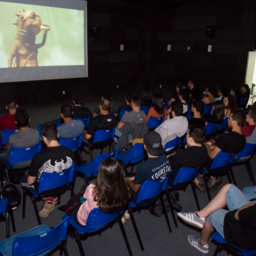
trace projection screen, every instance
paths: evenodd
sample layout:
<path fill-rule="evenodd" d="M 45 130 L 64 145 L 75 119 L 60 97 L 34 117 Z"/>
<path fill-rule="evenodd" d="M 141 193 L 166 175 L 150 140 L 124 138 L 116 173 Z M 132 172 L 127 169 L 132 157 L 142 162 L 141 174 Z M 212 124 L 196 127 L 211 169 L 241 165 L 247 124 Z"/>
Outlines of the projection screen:
<path fill-rule="evenodd" d="M 0 83 L 10 82 L 40 80 L 72 78 L 88 77 L 87 37 L 87 1 L 61 0 L 12 0 L 4 1 L 0 0 Z"/>

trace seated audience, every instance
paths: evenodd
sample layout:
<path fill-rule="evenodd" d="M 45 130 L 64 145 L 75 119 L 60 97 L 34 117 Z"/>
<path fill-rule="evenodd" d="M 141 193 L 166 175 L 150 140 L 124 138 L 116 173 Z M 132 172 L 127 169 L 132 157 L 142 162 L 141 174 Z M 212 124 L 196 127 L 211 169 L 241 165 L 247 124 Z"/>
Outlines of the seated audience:
<path fill-rule="evenodd" d="M 142 93 L 141 105 L 144 106 L 152 106 L 152 97 L 153 99 L 152 92 L 148 89 L 144 89 Z"/>
<path fill-rule="evenodd" d="M 115 142 L 117 142 L 117 146 L 119 146 L 122 148 L 128 146 L 129 142 L 134 139 L 139 138 L 143 138 L 144 136 L 148 131 L 147 125 L 145 123 L 146 117 L 145 112 L 141 110 L 141 100 L 139 97 L 135 97 L 132 99 L 131 108 L 132 106 L 132 111 L 125 113 L 118 124 L 117 123 L 117 128 L 115 131 Z"/>
<path fill-rule="evenodd" d="M 203 117 L 205 121 L 205 125 L 207 125 L 209 123 L 217 124 L 221 124 L 223 122 L 224 116 L 224 112 L 225 108 L 224 107 L 224 103 L 221 101 L 215 101 L 213 104 L 212 114 L 207 114 L 203 115 Z"/>
<path fill-rule="evenodd" d="M 162 140 L 158 133 L 153 131 L 149 131 L 144 137 L 144 149 L 146 150 L 148 159 L 137 166 L 135 177 L 127 177 L 125 178 L 127 186 L 131 189 L 131 201 L 136 202 L 139 192 L 141 185 L 147 180 L 156 181 L 163 181 L 169 176 L 170 172 L 170 164 L 165 154 L 165 152 L 161 144 Z M 141 205 L 148 205 L 154 203 L 156 197 L 144 200 Z"/>
<path fill-rule="evenodd" d="M 130 198 L 130 194 L 128 189 L 125 183 L 125 179 L 124 172 L 121 166 L 117 160 L 112 158 L 105 158 L 102 162 L 98 170 L 98 174 L 96 178 L 96 184 L 91 183 L 90 185 L 84 185 L 81 190 L 78 194 L 71 198 L 67 205 L 66 213 L 70 216 L 70 208 L 73 212 L 73 217 L 76 223 L 80 226 L 85 226 L 89 215 L 91 211 L 95 208 L 99 208 L 103 213 L 109 213 L 118 212 L 125 208 Z M 124 213 L 124 217 L 127 217 L 128 213 Z M 81 198 L 83 198 L 85 202 L 81 202 Z"/>
<path fill-rule="evenodd" d="M 188 88 L 190 91 L 194 89 L 195 89 L 195 81 L 194 80 L 190 80 L 188 83 Z"/>
<path fill-rule="evenodd" d="M 29 169 L 28 176 L 24 176 L 21 181 L 23 186 L 32 188 L 37 191 L 39 186 L 40 178 L 43 172 L 52 173 L 56 173 L 61 172 L 69 168 L 73 164 L 74 160 L 74 154 L 71 149 L 61 146 L 58 142 L 58 134 L 57 129 L 55 123 L 49 122 L 42 125 L 42 139 L 46 147 L 41 151 L 35 155 L 32 161 Z M 44 204 L 42 209 L 39 214 L 42 217 L 46 218 L 52 210 L 54 210 L 57 200 L 56 196 L 57 196 L 59 191 L 57 187 L 57 189 L 52 189 L 46 192 L 47 197 L 43 198 Z"/>
<path fill-rule="evenodd" d="M 108 93 L 104 93 L 102 97 L 102 100 L 108 100 L 110 103 L 110 108 L 109 111 L 108 109 L 109 113 L 113 114 L 115 111 L 115 105 L 113 101 L 112 102 L 112 97 L 111 93 L 107 92 Z M 96 106 L 93 114 L 93 117 L 95 117 L 100 114 L 100 111 L 99 106 Z"/>
<path fill-rule="evenodd" d="M 93 144 L 93 138 L 97 130 L 101 129 L 104 130 L 112 129 L 116 127 L 117 123 L 116 119 L 112 113 L 109 113 L 110 105 L 110 101 L 105 99 L 102 99 L 100 102 L 99 107 L 100 111 L 100 115 L 97 116 L 91 120 L 87 131 L 84 135 L 85 140 L 84 142 L 91 145 Z"/>
<path fill-rule="evenodd" d="M 10 136 L 8 142 L 6 146 L 6 152 L 0 154 L 0 162 L 2 162 L 9 163 L 9 159 L 12 146 L 13 147 L 24 148 L 33 146 L 39 143 L 40 138 L 39 133 L 37 129 L 33 129 L 29 127 L 29 123 L 30 121 L 28 113 L 24 110 L 20 110 L 16 112 L 15 117 L 15 122 L 17 126 L 19 129 L 19 131 L 11 135 Z M 22 169 L 30 166 L 31 161 L 26 161 L 15 164 L 14 163 L 14 167 Z"/>
<path fill-rule="evenodd" d="M 149 111 L 147 115 L 147 117 L 145 123 L 148 123 L 150 117 L 160 117 L 164 116 L 164 120 L 167 120 L 167 113 L 168 113 L 166 109 L 163 104 L 164 104 L 164 101 L 162 95 L 158 94 L 155 94 L 153 98 L 152 106 Z"/>
<path fill-rule="evenodd" d="M 199 91 L 200 90 L 194 89 L 190 90 L 189 93 L 188 107 L 190 110 L 193 101 L 201 101 L 201 95 Z"/>
<path fill-rule="evenodd" d="M 250 90 L 249 85 L 245 84 L 244 83 L 241 87 L 241 94 L 238 100 L 238 104 L 239 108 L 241 108 L 245 109 L 247 105 L 247 103 L 249 99 L 250 94 Z M 240 102 L 241 98 L 245 99 L 242 105 Z"/>
<path fill-rule="evenodd" d="M 193 118 L 188 119 L 189 125 L 194 125 L 192 124 L 199 125 L 200 125 L 204 127 L 205 125 L 205 121 L 203 117 L 201 115 L 204 109 L 204 103 L 201 101 L 193 101 L 191 108 L 191 112 L 193 113 Z"/>
<path fill-rule="evenodd" d="M 217 139 L 214 146 L 209 146 L 211 145 L 206 144 L 208 152 L 209 157 L 205 167 L 210 174 L 211 178 L 209 182 L 209 187 L 211 190 L 215 190 L 221 182 L 221 176 L 225 175 L 229 169 L 228 170 L 228 166 L 216 168 L 213 170 L 210 169 L 213 162 L 218 153 L 222 151 L 231 154 L 236 154 L 243 150 L 245 146 L 246 141 L 244 136 L 241 130 L 243 125 L 245 121 L 245 113 L 241 110 L 234 110 L 229 119 L 228 124 L 232 131 L 228 133 L 221 134 Z"/>
<path fill-rule="evenodd" d="M 131 94 L 126 94 L 125 97 L 125 104 L 120 106 L 119 107 L 116 112 L 114 116 L 117 117 L 118 117 L 120 113 L 122 110 L 123 109 L 128 110 L 132 110 L 131 105 L 132 98 Z"/>
<path fill-rule="evenodd" d="M 231 114 L 231 112 L 235 110 L 237 107 L 236 108 L 236 103 L 233 97 L 230 95 L 231 96 L 227 96 L 223 97 L 223 101 L 225 108 L 225 110 L 224 117 L 228 117 L 229 118 Z"/>
<path fill-rule="evenodd" d="M 231 88 L 230 93 L 230 94 L 234 99 L 237 105 L 238 105 L 238 100 L 240 96 L 240 94 L 241 94 L 239 89 L 235 88 Z"/>
<path fill-rule="evenodd" d="M 255 238 L 256 234 L 256 220 L 255 216 L 256 212 L 256 202 L 250 202 L 242 192 L 233 184 L 227 184 L 220 190 L 214 199 L 201 210 L 193 213 L 178 213 L 178 216 L 187 223 L 198 228 L 202 229 L 200 236 L 188 235 L 188 242 L 195 248 L 204 253 L 209 253 L 209 240 L 212 234 L 215 230 L 225 239 L 227 243 L 244 250 L 256 250 Z"/>
<path fill-rule="evenodd" d="M 6 102 L 5 107 L 8 112 L 8 114 L 4 116 L 0 117 L 0 134 L 2 133 L 3 129 L 13 130 L 17 130 L 18 128 L 15 121 L 15 116 L 18 106 L 17 101 L 14 99 L 8 99 Z"/>
<path fill-rule="evenodd" d="M 73 117 L 76 118 L 88 118 L 91 114 L 91 110 L 86 107 L 84 107 L 82 106 L 83 102 L 83 98 L 81 94 L 82 93 L 75 93 L 73 96 L 73 101 L 74 105 L 73 112 Z"/>
<path fill-rule="evenodd" d="M 165 147 L 166 143 L 174 139 L 178 136 L 178 137 L 182 137 L 186 132 L 188 128 L 188 121 L 186 117 L 182 116 L 183 111 L 183 107 L 181 103 L 177 102 L 172 102 L 171 107 L 171 113 L 173 118 L 165 121 L 160 126 L 155 129 L 156 130 L 154 131 L 159 133 L 162 139 L 162 146 Z"/>
<path fill-rule="evenodd" d="M 188 111 L 188 107 L 189 91 L 187 89 L 183 88 L 184 89 L 180 89 L 179 98 L 180 101 L 183 107 L 183 115 L 187 115 L 186 114 Z"/>
<path fill-rule="evenodd" d="M 201 167 L 205 164 L 208 159 L 207 149 L 205 145 L 204 145 L 206 133 L 204 128 L 199 125 L 190 125 L 187 134 L 187 142 L 188 148 L 182 151 L 179 151 L 168 156 L 172 170 L 168 183 L 168 185 L 172 186 L 179 171 L 183 167 L 191 167 L 189 168 Z M 198 189 L 203 193 L 205 189 L 204 184 L 199 183 L 199 181 L 195 180 Z M 188 183 L 187 181 L 183 184 L 179 184 L 178 189 L 183 189 Z"/>
<path fill-rule="evenodd" d="M 179 96 L 180 90 L 184 88 L 185 90 L 186 88 L 186 86 L 180 83 L 178 83 L 175 88 L 176 90 L 176 94 L 172 96 L 169 102 L 168 103 L 169 106 L 171 106 L 171 103 L 175 101 L 179 101 Z"/>
<path fill-rule="evenodd" d="M 246 121 L 248 124 L 247 126 L 243 126 L 241 131 L 242 133 L 246 138 L 246 142 L 252 144 L 256 144 L 256 128 L 255 130 L 256 124 L 256 110 L 254 109 L 250 109 L 248 114 L 246 116 Z"/>
<path fill-rule="evenodd" d="M 80 120 L 73 120 L 72 115 L 73 117 L 73 114 L 71 106 L 66 104 L 67 105 L 63 105 L 61 109 L 61 117 L 64 121 L 64 123 L 57 128 L 59 135 L 60 138 L 73 138 L 83 134 L 85 128 L 83 122 Z"/>
<path fill-rule="evenodd" d="M 214 85 L 212 86 L 210 86 L 206 92 L 206 96 L 201 100 L 206 104 L 211 104 L 215 102 L 215 99 L 218 93 L 218 87 Z"/>
<path fill-rule="evenodd" d="M 223 88 L 219 88 L 217 96 L 219 97 L 215 98 L 215 101 L 222 100 L 224 99 L 222 98 L 228 96 L 228 92 L 226 88 L 222 87 Z"/>

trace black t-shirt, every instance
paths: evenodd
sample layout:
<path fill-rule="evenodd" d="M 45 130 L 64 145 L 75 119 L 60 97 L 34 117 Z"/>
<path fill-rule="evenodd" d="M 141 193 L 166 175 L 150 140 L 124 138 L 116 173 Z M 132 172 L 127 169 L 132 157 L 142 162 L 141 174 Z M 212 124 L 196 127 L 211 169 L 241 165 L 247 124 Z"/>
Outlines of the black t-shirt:
<path fill-rule="evenodd" d="M 203 120 L 204 118 L 205 122 L 209 123 L 218 124 L 219 123 L 218 118 L 218 117 L 219 116 L 210 114 L 207 114 L 203 115 Z"/>
<path fill-rule="evenodd" d="M 125 105 L 127 104 L 123 105 L 119 106 L 119 107 L 116 112 L 118 115 L 119 115 L 122 109 L 128 110 L 132 110 L 131 105 Z"/>
<path fill-rule="evenodd" d="M 58 146 L 54 147 L 48 147 L 44 149 L 35 155 L 32 160 L 31 165 L 29 169 L 28 175 L 33 177 L 37 177 L 36 183 L 34 184 L 36 188 L 37 188 L 40 177 L 43 172 L 53 173 L 56 172 L 60 172 L 69 168 L 74 162 L 75 161 L 74 154 L 71 149 L 68 148 L 63 146 Z"/>
<path fill-rule="evenodd" d="M 202 117 L 200 118 L 192 118 L 188 119 L 189 125 L 200 125 L 204 127 L 205 127 L 205 121 Z"/>
<path fill-rule="evenodd" d="M 229 133 L 225 133 L 219 136 L 216 141 L 215 145 L 224 152 L 232 154 L 237 154 L 244 149 L 246 142 L 245 136 L 236 132 L 231 132 Z M 220 168 L 215 168 L 214 172 L 210 173 L 214 176 L 220 176 L 225 174 L 225 172 L 229 169 L 226 167 L 218 167 Z M 205 166 L 208 171 L 210 171 L 211 164 L 213 163 L 214 159 L 209 158 Z"/>
<path fill-rule="evenodd" d="M 235 212 L 238 210 L 231 211 L 226 214 L 224 221 L 224 235 L 227 242 L 232 245 L 245 250 L 256 250 L 256 245 L 255 241 L 256 233 L 256 205 L 254 205 L 240 211 L 238 215 L 239 221 L 234 218 Z"/>
<path fill-rule="evenodd" d="M 87 132 L 88 135 L 90 135 L 94 136 L 96 131 L 100 129 L 106 130 L 111 129 L 112 129 L 117 126 L 117 121 L 113 114 L 103 115 L 102 114 L 97 116 L 96 117 L 91 119 L 90 122 Z M 88 140 L 91 145 L 93 141 L 93 136 L 92 138 Z"/>
<path fill-rule="evenodd" d="M 208 156 L 207 149 L 205 145 L 200 146 L 202 147 L 192 146 L 187 148 L 186 150 L 180 151 L 173 155 L 168 158 L 168 161 L 169 159 L 172 170 L 169 180 L 168 185 L 172 186 L 173 183 L 181 167 L 190 167 L 192 168 L 199 167 L 203 166 L 206 162 L 208 158 Z"/>
<path fill-rule="evenodd" d="M 79 106 L 75 106 L 73 109 L 73 113 L 75 114 L 73 114 L 75 118 L 86 118 L 90 116 L 91 114 L 90 108 L 89 110 L 87 107 Z"/>

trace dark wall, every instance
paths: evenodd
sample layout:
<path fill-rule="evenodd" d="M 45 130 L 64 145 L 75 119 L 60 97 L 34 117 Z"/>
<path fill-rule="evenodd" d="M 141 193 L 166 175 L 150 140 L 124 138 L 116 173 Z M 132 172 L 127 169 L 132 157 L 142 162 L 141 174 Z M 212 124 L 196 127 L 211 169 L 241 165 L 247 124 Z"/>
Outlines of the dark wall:
<path fill-rule="evenodd" d="M 107 90 L 111 90 L 114 95 L 130 92 L 141 91 L 145 86 L 149 86 L 153 91 L 159 91 L 159 85 L 164 86 L 161 90 L 167 98 L 177 82 L 186 82 L 192 78 L 197 80 L 199 89 L 203 89 L 206 86 L 212 84 L 229 87 L 233 85 L 238 86 L 244 82 L 248 51 L 254 50 L 255 26 L 255 5 L 253 0 L 234 1 L 230 0 L 130 0 L 88 0 L 88 48 L 89 78 L 15 83 L 9 84 L 1 84 L 0 102 L 11 96 L 17 98 L 20 103 L 30 102 L 40 104 L 48 104 L 54 101 L 69 98 L 72 92 L 78 90 L 85 93 L 87 97 L 96 96 Z M 205 34 L 206 26 L 212 26 L 216 25 L 216 34 L 213 39 L 207 38 Z M 92 24 L 101 28 L 97 37 L 90 34 Z M 207 53 L 208 44 L 213 45 L 213 53 Z M 124 51 L 120 53 L 119 44 L 124 44 Z M 167 52 L 167 44 L 171 44 L 172 48 L 171 52 Z M 189 45 L 191 50 L 186 50 Z M 120 89 L 115 89 L 118 84 Z M 64 89 L 66 94 L 62 95 Z"/>

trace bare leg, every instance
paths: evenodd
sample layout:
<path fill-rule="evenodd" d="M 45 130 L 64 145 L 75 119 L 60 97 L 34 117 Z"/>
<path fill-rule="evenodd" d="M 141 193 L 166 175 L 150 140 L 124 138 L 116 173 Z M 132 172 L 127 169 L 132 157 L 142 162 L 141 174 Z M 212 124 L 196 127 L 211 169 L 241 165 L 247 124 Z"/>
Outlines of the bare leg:
<path fill-rule="evenodd" d="M 226 194 L 232 184 L 228 184 L 224 186 L 219 192 L 210 202 L 210 203 L 205 206 L 201 211 L 197 212 L 198 216 L 202 218 L 206 218 L 207 217 L 215 211 L 219 209 L 221 209 L 226 206 Z"/>
<path fill-rule="evenodd" d="M 214 231 L 215 229 L 211 226 L 207 220 L 206 220 L 204 224 L 204 226 L 201 232 L 200 239 L 201 246 L 202 244 L 203 246 L 207 244 L 208 244 L 209 239 L 211 235 Z"/>
<path fill-rule="evenodd" d="M 195 185 L 198 186 L 200 182 L 198 178 L 196 177 L 194 180 Z"/>

